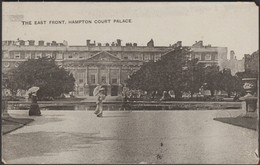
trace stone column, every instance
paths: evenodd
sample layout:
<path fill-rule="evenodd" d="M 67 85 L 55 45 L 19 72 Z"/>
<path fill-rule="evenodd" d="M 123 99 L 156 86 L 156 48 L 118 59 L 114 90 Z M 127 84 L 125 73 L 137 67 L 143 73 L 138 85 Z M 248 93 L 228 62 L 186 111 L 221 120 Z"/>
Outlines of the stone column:
<path fill-rule="evenodd" d="M 96 66 L 98 67 L 97 70 L 97 83 L 99 86 L 100 82 L 100 66 Z"/>
<path fill-rule="evenodd" d="M 111 90 L 110 77 L 110 68 L 108 68 L 108 72 L 107 79 L 108 80 L 107 83 L 108 84 L 107 87 L 107 96 L 111 96 Z"/>
<path fill-rule="evenodd" d="M 119 74 L 118 83 L 121 84 L 121 67 L 119 67 Z"/>
<path fill-rule="evenodd" d="M 84 91 L 85 96 L 89 96 L 89 80 L 87 79 L 89 79 L 88 66 L 85 71 L 85 78 Z"/>

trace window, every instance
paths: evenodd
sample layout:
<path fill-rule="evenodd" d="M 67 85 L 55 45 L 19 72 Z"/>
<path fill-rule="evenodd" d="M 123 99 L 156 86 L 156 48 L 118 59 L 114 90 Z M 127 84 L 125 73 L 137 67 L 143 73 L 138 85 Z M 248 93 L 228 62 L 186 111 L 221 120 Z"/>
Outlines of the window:
<path fill-rule="evenodd" d="M 83 83 L 83 79 L 79 79 L 79 83 Z"/>
<path fill-rule="evenodd" d="M 211 60 L 211 54 L 206 54 L 205 56 L 205 60 Z"/>
<path fill-rule="evenodd" d="M 136 54 L 135 59 L 138 59 L 138 56 Z"/>
<path fill-rule="evenodd" d="M 20 53 L 18 52 L 16 52 L 14 56 L 15 59 L 19 59 L 20 57 Z"/>
<path fill-rule="evenodd" d="M 150 55 L 145 55 L 144 58 L 145 62 L 146 61 L 150 60 Z"/>
<path fill-rule="evenodd" d="M 31 53 L 32 52 L 26 52 L 26 56 L 25 57 L 26 59 L 30 59 Z"/>
<path fill-rule="evenodd" d="M 116 84 L 117 82 L 117 78 L 112 78 L 112 84 Z"/>
<path fill-rule="evenodd" d="M 215 54 L 215 60 L 218 60 L 218 54 Z"/>
<path fill-rule="evenodd" d="M 197 58 L 199 60 L 201 60 L 201 54 L 195 54 L 194 58 L 196 59 Z"/>
<path fill-rule="evenodd" d="M 14 52 L 10 52 L 10 59 L 14 59 Z"/>
<path fill-rule="evenodd" d="M 25 59 L 25 52 L 21 52 L 21 59 Z"/>
<path fill-rule="evenodd" d="M 128 59 L 128 56 L 124 56 L 124 59 Z"/>
<path fill-rule="evenodd" d="M 60 52 L 56 54 L 56 59 L 62 59 L 62 55 L 64 55 Z"/>
<path fill-rule="evenodd" d="M 80 87 L 79 90 L 81 93 L 83 91 L 83 87 Z"/>
<path fill-rule="evenodd" d="M 101 79 L 101 83 L 106 83 L 106 76 L 102 76 Z"/>
<path fill-rule="evenodd" d="M 90 75 L 90 83 L 95 84 L 95 75 Z"/>
<path fill-rule="evenodd" d="M 72 58 L 72 55 L 69 55 L 68 58 Z"/>
<path fill-rule="evenodd" d="M 31 54 L 31 58 L 34 59 L 35 59 L 35 52 L 32 52 Z"/>
<path fill-rule="evenodd" d="M 36 55 L 36 59 L 37 59 L 41 58 L 42 54 L 39 52 L 37 52 Z"/>

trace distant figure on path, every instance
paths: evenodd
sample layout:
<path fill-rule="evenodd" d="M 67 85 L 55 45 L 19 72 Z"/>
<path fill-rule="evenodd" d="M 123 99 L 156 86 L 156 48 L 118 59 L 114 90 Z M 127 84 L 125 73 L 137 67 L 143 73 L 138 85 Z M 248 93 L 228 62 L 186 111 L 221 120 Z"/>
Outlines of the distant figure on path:
<path fill-rule="evenodd" d="M 29 112 L 29 116 L 41 116 L 41 114 L 39 106 L 37 102 L 37 92 L 39 89 L 39 87 L 33 87 L 28 90 L 29 96 L 29 98 L 33 99 L 32 100 L 32 104 L 30 106 Z"/>
<path fill-rule="evenodd" d="M 102 117 L 103 113 L 103 100 L 105 99 L 104 88 L 101 87 L 103 86 L 97 86 L 94 90 L 93 94 L 96 96 L 97 96 L 96 107 L 96 109 L 94 113 L 95 115 L 96 113 L 97 117 Z"/>

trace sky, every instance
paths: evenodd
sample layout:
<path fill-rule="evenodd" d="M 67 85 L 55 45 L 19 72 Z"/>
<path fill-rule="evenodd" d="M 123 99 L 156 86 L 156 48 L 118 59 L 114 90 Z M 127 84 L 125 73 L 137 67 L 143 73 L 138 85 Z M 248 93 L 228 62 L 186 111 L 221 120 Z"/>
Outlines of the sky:
<path fill-rule="evenodd" d="M 93 42 L 94 40 L 103 44 L 115 42 L 117 39 L 121 39 L 123 44 L 130 42 L 136 43 L 140 46 L 145 46 L 150 39 L 153 39 L 155 46 L 168 46 L 182 40 L 183 46 L 190 46 L 201 39 L 205 45 L 219 46 L 228 48 L 228 58 L 230 50 L 234 50 L 238 60 L 242 59 L 245 54 L 250 54 L 259 49 L 258 7 L 252 2 L 153 2 L 76 2 L 3 2 L 2 13 L 3 18 L 2 27 L 2 32 L 3 40 L 32 40 L 49 42 L 53 41 L 62 42 L 64 40 L 68 41 L 69 45 L 86 45 L 86 40 L 89 39 Z M 93 21 L 90 23 L 71 24 L 68 22 L 74 20 L 88 20 Z M 114 20 L 127 20 L 131 19 L 131 23 L 115 23 Z M 67 24 L 50 24 L 49 21 L 60 21 Z M 107 20 L 106 23 L 95 23 L 94 20 Z M 35 24 L 35 21 L 46 21 L 46 24 Z M 22 21 L 31 22 L 31 25 L 24 25 Z"/>

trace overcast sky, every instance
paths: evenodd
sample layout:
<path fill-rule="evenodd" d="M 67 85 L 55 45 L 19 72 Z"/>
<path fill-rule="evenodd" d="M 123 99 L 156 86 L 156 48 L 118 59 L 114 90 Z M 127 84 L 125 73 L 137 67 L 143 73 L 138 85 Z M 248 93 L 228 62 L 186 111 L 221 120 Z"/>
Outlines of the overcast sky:
<path fill-rule="evenodd" d="M 111 3 L 97 2 L 65 2 L 61 3 L 53 2 L 3 2 L 3 40 L 17 40 L 17 38 L 24 40 L 44 40 L 50 42 L 54 40 L 61 43 L 64 40 L 68 41 L 69 45 L 85 45 L 88 38 L 97 42 L 105 43 L 107 42 L 111 43 L 116 41 L 116 39 L 122 39 L 123 45 L 127 42 L 135 42 L 139 45 L 145 45 L 152 38 L 157 46 L 167 46 L 181 40 L 185 46 L 190 46 L 196 41 L 203 40 L 205 45 L 228 47 L 228 51 L 234 50 L 238 59 L 241 59 L 246 54 L 251 54 L 258 49 L 259 34 L 258 25 L 258 8 L 254 3 L 236 2 L 193 2 L 145 2 L 139 3 L 135 2 L 115 2 Z M 70 20 L 92 20 L 92 23 L 84 24 L 68 24 Z M 113 23 L 113 19 L 131 19 L 131 23 Z M 67 24 L 48 24 L 53 20 L 64 20 Z M 110 20 L 110 23 L 94 24 L 93 20 Z M 46 21 L 45 25 L 35 25 L 33 21 Z M 32 25 L 22 25 L 22 21 L 32 21 Z"/>

